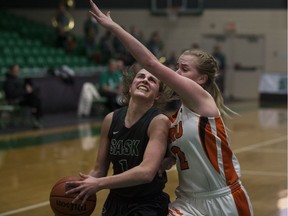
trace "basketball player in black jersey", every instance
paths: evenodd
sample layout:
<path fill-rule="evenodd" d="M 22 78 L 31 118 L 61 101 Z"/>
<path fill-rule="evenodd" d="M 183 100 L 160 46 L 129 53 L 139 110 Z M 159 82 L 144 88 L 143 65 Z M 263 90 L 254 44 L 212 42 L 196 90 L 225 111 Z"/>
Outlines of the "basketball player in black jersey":
<path fill-rule="evenodd" d="M 128 106 L 123 107 L 107 115 L 104 119 L 101 132 L 100 144 L 98 154 L 94 168 L 90 171 L 89 175 L 79 174 L 85 180 L 81 181 L 67 182 L 67 186 L 75 187 L 66 193 L 80 192 L 74 201 L 81 199 L 85 202 L 89 196 L 103 189 L 111 189 L 103 208 L 102 216 L 163 216 L 168 214 L 168 204 L 170 201 L 168 194 L 163 191 L 167 179 L 166 172 L 160 177 L 157 172 L 166 153 L 168 132 L 170 125 L 170 120 L 155 107 L 160 104 L 168 98 L 172 94 L 157 78 L 142 68 L 130 82 L 129 88 L 124 89 L 124 93 Z M 107 177 L 110 161 L 113 165 L 113 175 Z M 129 80 L 129 76 L 123 76 L 125 81 Z"/>

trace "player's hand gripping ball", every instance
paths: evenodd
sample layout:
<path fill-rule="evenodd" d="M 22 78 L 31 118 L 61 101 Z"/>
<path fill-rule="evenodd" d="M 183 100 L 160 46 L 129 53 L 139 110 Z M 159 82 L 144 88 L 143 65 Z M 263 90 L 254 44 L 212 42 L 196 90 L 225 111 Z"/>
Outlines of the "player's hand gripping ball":
<path fill-rule="evenodd" d="M 66 195 L 65 192 L 70 188 L 67 188 L 66 183 L 68 181 L 77 181 L 82 179 L 80 177 L 72 176 L 66 176 L 55 183 L 55 184 L 51 190 L 50 195 L 50 204 L 51 208 L 55 214 L 55 216 L 90 216 L 94 210 L 96 206 L 96 194 L 90 196 L 87 200 L 83 206 L 81 206 L 81 204 L 82 200 L 78 200 L 76 203 L 72 203 L 73 199 L 79 194 L 75 193 Z"/>

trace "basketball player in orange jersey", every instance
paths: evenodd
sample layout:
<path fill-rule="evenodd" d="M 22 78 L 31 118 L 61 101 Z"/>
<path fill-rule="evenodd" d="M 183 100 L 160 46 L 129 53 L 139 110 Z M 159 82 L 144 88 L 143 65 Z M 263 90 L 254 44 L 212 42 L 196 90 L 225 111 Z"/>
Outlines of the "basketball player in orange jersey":
<path fill-rule="evenodd" d="M 168 205 L 170 201 L 169 195 L 163 192 L 167 178 L 166 174 L 159 176 L 157 172 L 164 157 L 167 149 L 167 144 L 168 134 L 171 122 L 167 116 L 162 114 L 158 107 L 165 104 L 167 98 L 172 95 L 172 91 L 168 89 L 154 76 L 142 68 L 135 76 L 132 83 L 125 81 L 130 79 L 131 71 L 124 76 L 124 95 L 129 105 L 116 110 L 105 117 L 102 125 L 98 155 L 94 167 L 89 174 L 91 176 L 80 174 L 84 181 L 76 181 L 66 182 L 66 185 L 74 187 L 66 193 L 81 192 L 74 200 L 75 201 L 83 198 L 82 204 L 84 204 L 89 196 L 103 189 L 110 189 L 110 192 L 105 202 L 102 212 L 102 216 L 162 216 L 168 214 Z M 107 175 L 111 162 L 113 165 L 113 176 L 107 176 Z"/>
<path fill-rule="evenodd" d="M 152 74 L 165 83 L 177 93 L 182 102 L 181 106 L 177 112 L 171 117 L 172 125 L 170 132 L 171 145 L 170 149 L 175 158 L 179 177 L 179 185 L 176 190 L 177 199 L 169 205 L 169 215 L 173 216 L 177 215 L 186 216 L 222 215 L 237 216 L 249 216 L 253 215 L 252 207 L 247 193 L 240 180 L 240 166 L 234 154 L 232 153 L 225 125 L 223 119 L 229 109 L 224 105 L 222 96 L 215 81 L 218 71 L 218 66 L 214 58 L 208 53 L 198 50 L 188 50 L 183 52 L 178 59 L 176 72 L 160 63 L 154 55 L 143 45 L 136 39 L 111 19 L 109 11 L 106 15 L 102 13 L 98 7 L 90 0 L 91 8 L 91 13 L 98 22 L 101 25 L 114 34 L 130 52 L 139 64 Z"/>

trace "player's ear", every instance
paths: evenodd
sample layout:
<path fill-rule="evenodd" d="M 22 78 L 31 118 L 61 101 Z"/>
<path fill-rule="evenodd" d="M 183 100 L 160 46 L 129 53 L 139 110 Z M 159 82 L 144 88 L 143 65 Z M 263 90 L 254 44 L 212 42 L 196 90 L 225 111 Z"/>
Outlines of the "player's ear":
<path fill-rule="evenodd" d="M 155 97 L 154 101 L 160 100 L 158 99 L 161 97 L 161 93 L 160 93 Z"/>
<path fill-rule="evenodd" d="M 199 76 L 198 81 L 199 84 L 202 85 L 206 83 L 208 79 L 208 75 L 207 74 L 203 74 Z"/>

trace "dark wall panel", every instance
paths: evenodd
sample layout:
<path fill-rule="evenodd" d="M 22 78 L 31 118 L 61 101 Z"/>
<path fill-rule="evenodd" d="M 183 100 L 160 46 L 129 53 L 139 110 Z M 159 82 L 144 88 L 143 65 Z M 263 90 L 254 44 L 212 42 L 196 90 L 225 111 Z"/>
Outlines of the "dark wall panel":
<path fill-rule="evenodd" d="M 57 7 L 59 0 L 43 0 L 39 1 L 35 0 L 1 0 L 0 7 L 3 8 L 53 8 Z"/>
<path fill-rule="evenodd" d="M 5 8 L 56 8 L 59 4 L 60 0 L 1 0 L 1 2 L 0 7 Z M 102 8 L 129 8 L 133 9 L 140 8 L 138 9 L 145 8 L 150 8 L 150 1 L 148 0 L 120 0 L 96 0 L 97 4 Z M 75 7 L 78 8 L 87 8 L 91 5 L 89 5 L 89 0 L 74 0 L 75 2 Z"/>
<path fill-rule="evenodd" d="M 226 9 L 242 9 L 240 8 L 247 9 L 287 9 L 287 0 L 203 0 L 205 8 Z M 5 8 L 55 8 L 59 5 L 59 0 L 1 0 L 0 7 Z M 102 8 L 115 8 L 140 9 L 145 8 L 150 9 L 150 0 L 96 0 L 97 4 Z M 75 0 L 75 4 L 76 8 L 89 8 L 89 0 Z M 165 2 L 168 0 L 156 0 L 160 2 L 162 1 Z"/>
<path fill-rule="evenodd" d="M 204 0 L 205 9 L 206 8 L 215 8 L 239 9 L 243 8 L 244 9 L 280 9 L 287 8 L 287 1 L 285 0 L 217 0 Z"/>

